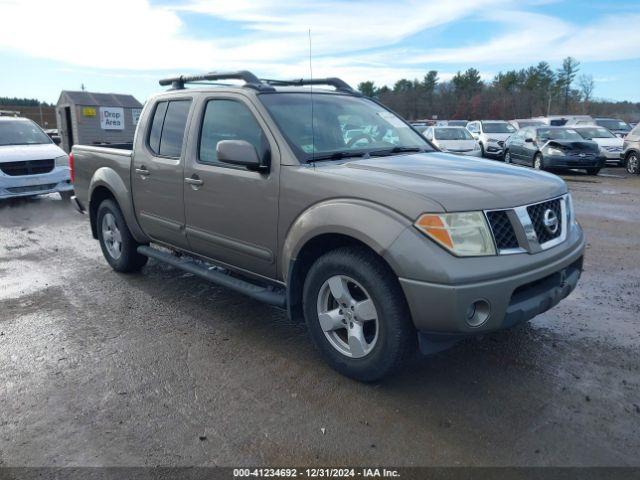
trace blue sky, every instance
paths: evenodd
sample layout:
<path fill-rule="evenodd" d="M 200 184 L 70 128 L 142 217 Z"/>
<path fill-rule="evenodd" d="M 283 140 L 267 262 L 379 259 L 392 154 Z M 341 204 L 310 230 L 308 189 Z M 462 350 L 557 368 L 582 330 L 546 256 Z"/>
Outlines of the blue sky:
<path fill-rule="evenodd" d="M 640 101 L 640 0 L 586 1 L 566 0 L 399 0 L 343 1 L 230 0 L 0 0 L 0 72 L 0 96 L 34 97 L 54 103 L 62 89 L 79 89 L 82 83 L 90 91 L 132 93 L 142 101 L 159 89 L 157 79 L 170 74 L 246 68 L 263 77 L 296 78 L 309 75 L 308 32 L 311 28 L 314 76 L 340 76 L 354 85 L 363 80 L 373 80 L 378 85 L 391 85 L 399 78 L 421 78 L 429 69 L 439 70 L 441 79 L 447 80 L 457 71 L 475 66 L 487 81 L 502 69 L 521 68 L 546 59 L 555 69 L 568 54 L 581 61 L 581 73 L 594 76 L 596 98 Z"/>

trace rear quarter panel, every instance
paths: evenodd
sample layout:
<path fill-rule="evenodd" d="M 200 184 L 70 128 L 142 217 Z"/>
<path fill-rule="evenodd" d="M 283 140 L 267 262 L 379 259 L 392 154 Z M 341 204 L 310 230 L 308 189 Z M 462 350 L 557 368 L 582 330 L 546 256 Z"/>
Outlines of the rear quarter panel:
<path fill-rule="evenodd" d="M 131 232 L 135 239 L 140 242 L 149 241 L 137 223 L 132 202 L 130 175 L 132 159 L 132 151 L 101 147 L 83 146 L 73 146 L 75 180 L 74 184 L 75 194 L 79 201 L 90 209 L 92 195 L 97 188 L 102 187 L 107 188 L 115 198 L 122 211 Z"/>

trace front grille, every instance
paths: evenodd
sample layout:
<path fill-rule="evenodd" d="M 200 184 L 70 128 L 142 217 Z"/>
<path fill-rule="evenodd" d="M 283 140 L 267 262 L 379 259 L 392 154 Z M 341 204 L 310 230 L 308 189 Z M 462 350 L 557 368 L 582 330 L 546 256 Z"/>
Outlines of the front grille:
<path fill-rule="evenodd" d="M 491 229 L 493 233 L 496 245 L 499 250 L 518 248 L 519 246 L 513 227 L 506 211 L 491 211 L 486 213 Z"/>
<path fill-rule="evenodd" d="M 0 170 L 5 174 L 11 176 L 23 176 L 41 174 L 47 173 L 53 170 L 55 163 L 54 159 L 49 159 L 45 160 L 34 160 L 0 163 Z"/>
<path fill-rule="evenodd" d="M 568 157 L 583 160 L 588 159 L 592 159 L 596 157 L 596 154 L 592 152 L 568 152 Z"/>
<path fill-rule="evenodd" d="M 499 141 L 497 142 L 500 147 L 504 147 L 505 142 L 503 141 Z"/>
<path fill-rule="evenodd" d="M 14 187 L 9 187 L 5 189 L 12 193 L 40 192 L 45 191 L 52 190 L 56 185 L 54 182 L 53 184 L 35 185 L 30 186 Z"/>
<path fill-rule="evenodd" d="M 562 234 L 562 213 L 560 199 L 556 199 L 528 206 L 527 210 L 534 228 L 540 244 L 543 244 L 558 237 Z M 544 221 L 545 212 L 550 209 L 554 212 L 558 221 L 558 229 L 553 233 L 546 228 Z"/>

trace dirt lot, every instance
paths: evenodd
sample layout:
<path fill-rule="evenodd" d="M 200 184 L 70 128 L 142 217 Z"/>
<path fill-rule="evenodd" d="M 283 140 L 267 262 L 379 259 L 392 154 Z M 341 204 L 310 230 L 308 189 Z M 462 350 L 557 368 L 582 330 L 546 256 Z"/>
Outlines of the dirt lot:
<path fill-rule="evenodd" d="M 307 339 L 304 327 L 290 323 L 283 313 L 154 262 L 137 275 L 119 275 L 110 270 L 90 234 L 87 220 L 55 197 L 0 203 L 0 465 L 292 465 L 318 464 L 407 465 L 640 465 L 640 191 L 640 177 L 629 178 L 620 170 L 609 169 L 596 178 L 578 174 L 566 177 L 589 242 L 584 276 L 578 289 L 557 307 L 521 328 L 466 341 L 445 353 L 416 360 L 403 374 L 378 385 L 363 385 L 337 375 L 322 362 Z"/>

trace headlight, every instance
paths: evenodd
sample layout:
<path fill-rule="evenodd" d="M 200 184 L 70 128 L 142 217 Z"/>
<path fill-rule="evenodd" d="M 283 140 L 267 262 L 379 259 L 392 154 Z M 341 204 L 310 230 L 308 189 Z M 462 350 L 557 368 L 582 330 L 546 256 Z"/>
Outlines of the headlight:
<path fill-rule="evenodd" d="M 573 202 L 571 194 L 567 194 L 565 202 L 565 207 L 567 211 L 567 220 L 569 225 L 572 225 L 577 222 L 574 209 Z"/>
<path fill-rule="evenodd" d="M 69 165 L 69 159 L 68 155 L 63 155 L 65 156 L 60 156 L 56 158 L 55 159 L 55 166 L 58 167 L 68 167 Z"/>
<path fill-rule="evenodd" d="M 433 240 L 457 256 L 482 256 L 495 255 L 496 252 L 490 231 L 483 212 L 462 212 L 458 213 L 438 214 L 422 214 L 415 223 L 416 227 Z"/>
<path fill-rule="evenodd" d="M 554 147 L 548 147 L 547 152 L 551 155 L 563 156 L 565 155 L 564 151 Z"/>

